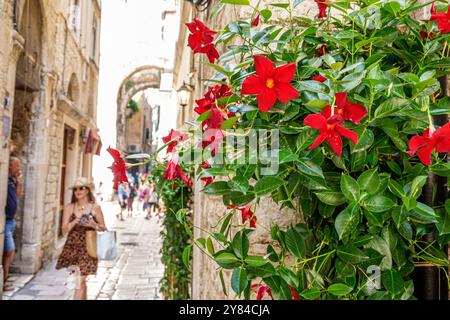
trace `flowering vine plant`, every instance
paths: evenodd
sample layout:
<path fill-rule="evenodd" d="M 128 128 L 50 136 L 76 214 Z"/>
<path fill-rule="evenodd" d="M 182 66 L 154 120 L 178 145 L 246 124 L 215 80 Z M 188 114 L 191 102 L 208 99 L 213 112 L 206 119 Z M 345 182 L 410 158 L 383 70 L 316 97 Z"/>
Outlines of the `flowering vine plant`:
<path fill-rule="evenodd" d="M 223 270 L 232 270 L 231 287 L 238 296 L 250 298 L 252 291 L 260 299 L 414 299 L 412 273 L 422 262 L 440 268 L 447 274 L 449 260 L 443 249 L 450 241 L 450 202 L 432 192 L 431 197 L 425 197 L 422 190 L 427 183 L 436 185 L 447 194 L 448 184 L 434 183 L 449 177 L 450 126 L 447 117 L 450 112 L 450 104 L 442 80 L 450 71 L 447 42 L 450 30 L 449 9 L 434 1 L 421 4 L 414 0 L 381 2 L 316 0 L 319 14 L 311 18 L 295 14 L 304 1 L 296 1 L 251 7 L 248 1 L 227 0 L 221 2 L 240 5 L 252 11 L 250 18 L 233 21 L 219 31 L 212 31 L 199 19 L 187 24 L 190 31 L 189 45 L 197 54 L 205 54 L 217 74 L 212 78 L 203 98 L 196 101 L 197 122 L 192 125 L 203 134 L 201 144 L 188 144 L 182 133 L 171 133 L 165 140 L 173 157 L 166 170 L 166 180 L 179 178 L 190 187 L 191 177 L 180 168 L 179 159 L 193 150 L 202 150 L 210 156 L 191 168 L 203 182 L 205 195 L 221 196 L 227 209 L 216 230 L 209 230 L 209 236 L 195 241 L 202 251 L 216 261 L 225 291 Z M 269 175 L 262 175 L 262 163 L 236 162 L 228 156 L 223 162 L 214 161 L 215 156 L 223 152 L 222 144 L 228 137 L 261 129 L 277 131 L 279 136 L 278 171 Z M 269 197 L 282 208 L 287 207 L 297 212 L 298 221 L 286 229 L 274 224 L 268 231 L 272 240 L 264 256 L 253 255 L 250 246 L 252 234 L 259 227 L 257 205 L 263 197 Z M 288 19 L 280 21 L 272 20 L 272 8 L 284 10 Z M 429 19 L 414 19 L 413 14 L 423 8 L 430 10 Z M 256 151 L 245 142 L 247 159 Z M 434 234 L 434 241 L 424 241 L 423 236 Z M 237 224 L 233 218 L 237 213 L 241 219 Z"/>

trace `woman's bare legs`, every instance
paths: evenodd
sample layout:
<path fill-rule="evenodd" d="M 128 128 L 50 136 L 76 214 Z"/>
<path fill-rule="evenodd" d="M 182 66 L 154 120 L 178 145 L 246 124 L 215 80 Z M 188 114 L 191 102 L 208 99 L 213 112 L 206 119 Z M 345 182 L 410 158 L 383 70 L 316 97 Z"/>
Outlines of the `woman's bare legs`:
<path fill-rule="evenodd" d="M 74 300 L 87 300 L 87 291 L 86 276 L 78 276 L 77 279 L 76 287 L 74 296 Z"/>

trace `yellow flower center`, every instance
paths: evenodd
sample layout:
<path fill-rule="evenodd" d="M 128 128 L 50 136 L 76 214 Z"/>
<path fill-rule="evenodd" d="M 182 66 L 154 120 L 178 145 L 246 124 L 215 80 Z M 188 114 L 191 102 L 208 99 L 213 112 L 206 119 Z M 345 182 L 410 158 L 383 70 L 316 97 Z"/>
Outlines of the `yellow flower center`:
<path fill-rule="evenodd" d="M 266 85 L 269 89 L 272 89 L 275 85 L 275 83 L 273 79 L 269 78 L 268 80 L 267 78 Z"/>

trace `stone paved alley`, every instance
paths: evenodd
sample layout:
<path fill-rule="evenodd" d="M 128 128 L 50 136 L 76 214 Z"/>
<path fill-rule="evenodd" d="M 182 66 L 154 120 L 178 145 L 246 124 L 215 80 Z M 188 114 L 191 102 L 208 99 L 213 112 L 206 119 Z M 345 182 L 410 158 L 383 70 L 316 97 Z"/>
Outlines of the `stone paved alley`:
<path fill-rule="evenodd" d="M 102 205 L 107 226 L 112 230 L 117 231 L 119 255 L 115 261 L 100 261 L 97 276 L 88 278 L 88 300 L 158 300 L 162 299 L 159 289 L 159 283 L 164 271 L 160 258 L 161 241 L 160 237 L 161 221 L 154 217 L 147 221 L 144 214 L 135 212 L 135 216 L 123 222 L 117 221 L 115 215 L 119 210 L 117 205 L 107 202 Z M 24 275 L 12 274 L 9 282 L 16 286 L 15 290 L 4 294 L 4 300 L 73 300 L 73 282 L 69 279 L 67 270 L 54 270 L 55 262 L 42 270 L 36 275 Z"/>

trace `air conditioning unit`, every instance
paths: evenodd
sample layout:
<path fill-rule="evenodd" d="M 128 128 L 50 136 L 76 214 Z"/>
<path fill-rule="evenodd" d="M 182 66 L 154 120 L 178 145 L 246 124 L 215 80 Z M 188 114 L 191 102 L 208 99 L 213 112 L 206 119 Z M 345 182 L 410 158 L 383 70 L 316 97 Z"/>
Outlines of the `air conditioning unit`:
<path fill-rule="evenodd" d="M 141 145 L 139 144 L 131 144 L 133 145 L 128 145 L 127 150 L 128 153 L 140 153 L 141 151 Z"/>

